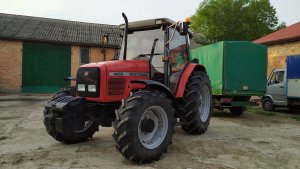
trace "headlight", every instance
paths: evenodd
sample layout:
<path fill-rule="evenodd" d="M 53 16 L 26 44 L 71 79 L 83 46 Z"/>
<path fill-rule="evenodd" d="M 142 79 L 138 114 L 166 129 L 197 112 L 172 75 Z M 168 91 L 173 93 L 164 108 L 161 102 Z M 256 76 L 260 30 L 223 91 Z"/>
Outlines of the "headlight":
<path fill-rule="evenodd" d="M 78 84 L 77 89 L 77 90 L 83 92 L 81 91 L 85 91 L 85 85 L 83 84 Z"/>
<path fill-rule="evenodd" d="M 88 91 L 91 92 L 96 92 L 96 85 L 88 85 Z"/>

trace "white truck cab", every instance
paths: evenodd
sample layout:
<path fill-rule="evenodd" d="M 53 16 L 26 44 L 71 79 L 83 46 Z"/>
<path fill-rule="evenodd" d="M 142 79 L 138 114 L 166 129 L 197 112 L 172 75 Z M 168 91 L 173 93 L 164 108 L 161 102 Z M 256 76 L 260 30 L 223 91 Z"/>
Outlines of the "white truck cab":
<path fill-rule="evenodd" d="M 300 57 L 300 55 L 296 56 L 292 56 L 287 58 L 287 68 L 274 69 L 270 75 L 267 82 L 267 88 L 265 96 L 263 97 L 261 102 L 262 104 L 263 109 L 267 111 L 272 111 L 276 107 L 281 107 L 286 106 L 290 109 L 295 110 L 299 110 L 300 108 L 300 65 L 298 64 Z"/>

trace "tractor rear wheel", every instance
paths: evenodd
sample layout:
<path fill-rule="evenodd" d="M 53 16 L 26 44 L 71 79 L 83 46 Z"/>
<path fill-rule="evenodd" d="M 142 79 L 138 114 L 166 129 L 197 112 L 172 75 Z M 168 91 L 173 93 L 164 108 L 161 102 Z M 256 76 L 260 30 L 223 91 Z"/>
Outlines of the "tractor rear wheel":
<path fill-rule="evenodd" d="M 185 89 L 183 101 L 184 101 L 184 107 L 182 121 L 185 122 L 182 126 L 182 129 L 188 133 L 193 134 L 200 134 L 205 133 L 209 125 L 212 111 L 212 100 L 210 80 L 205 72 L 194 71 L 190 76 Z"/>
<path fill-rule="evenodd" d="M 151 162 L 155 160 L 159 160 L 162 154 L 167 151 L 168 146 L 171 142 L 174 129 L 174 113 L 175 111 L 172 105 L 172 101 L 166 96 L 166 94 L 157 90 L 142 90 L 134 93 L 126 99 L 122 101 L 122 104 L 118 110 L 116 110 L 116 119 L 113 123 L 114 132 L 113 137 L 116 143 L 117 148 L 125 158 L 140 164 Z"/>

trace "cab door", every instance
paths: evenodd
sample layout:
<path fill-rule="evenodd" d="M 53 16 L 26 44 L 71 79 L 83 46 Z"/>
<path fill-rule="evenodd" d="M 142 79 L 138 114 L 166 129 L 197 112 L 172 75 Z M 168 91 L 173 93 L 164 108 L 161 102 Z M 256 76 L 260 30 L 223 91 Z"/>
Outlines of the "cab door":
<path fill-rule="evenodd" d="M 170 76 L 169 80 L 170 84 L 169 85 L 170 89 L 173 93 L 177 93 L 176 92 L 180 78 L 181 75 L 185 69 L 187 64 L 189 63 L 189 50 L 188 46 L 189 42 L 188 35 L 180 35 L 178 31 L 173 29 L 170 29 L 169 33 L 170 33 L 169 37 L 173 37 L 169 44 L 169 48 L 168 52 L 170 65 Z"/>
<path fill-rule="evenodd" d="M 271 95 L 273 99 L 274 104 L 276 105 L 280 105 L 284 106 L 287 104 L 286 93 L 286 81 L 285 79 L 286 73 L 285 69 L 279 69 L 273 71 L 268 81 L 267 88 L 267 94 Z"/>

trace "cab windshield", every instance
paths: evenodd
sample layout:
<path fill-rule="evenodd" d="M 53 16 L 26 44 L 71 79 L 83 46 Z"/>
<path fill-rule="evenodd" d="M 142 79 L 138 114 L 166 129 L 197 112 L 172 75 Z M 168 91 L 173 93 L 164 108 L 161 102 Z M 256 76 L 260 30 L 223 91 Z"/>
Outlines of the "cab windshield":
<path fill-rule="evenodd" d="M 149 58 L 151 51 L 154 39 L 158 38 L 158 40 L 155 47 L 154 55 L 163 55 L 164 51 L 164 31 L 161 29 L 156 29 L 154 30 L 149 30 L 141 31 L 129 32 L 128 34 L 127 47 L 127 51 L 126 60 L 131 60 L 143 58 Z M 120 53 L 120 56 L 124 56 L 124 37 Z M 122 59 L 122 57 L 118 58 Z"/>

